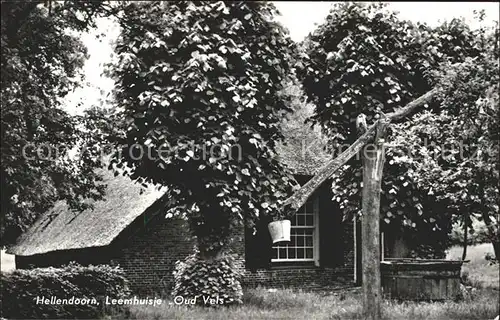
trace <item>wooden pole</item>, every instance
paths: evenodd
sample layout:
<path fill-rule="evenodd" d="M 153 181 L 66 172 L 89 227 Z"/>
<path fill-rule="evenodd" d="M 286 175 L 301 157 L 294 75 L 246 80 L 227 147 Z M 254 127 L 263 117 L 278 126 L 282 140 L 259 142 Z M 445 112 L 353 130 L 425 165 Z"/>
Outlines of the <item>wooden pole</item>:
<path fill-rule="evenodd" d="M 291 196 L 281 205 L 289 210 L 295 212 L 304 205 L 307 200 L 312 194 L 324 181 L 332 176 L 339 168 L 360 151 L 361 151 L 365 144 L 372 140 L 377 126 L 379 125 L 380 121 L 377 121 L 368 128 L 367 131 L 363 134 L 347 149 L 334 159 L 330 161 L 321 168 L 316 175 L 312 178 Z M 438 92 L 437 88 L 432 90 L 409 103 L 403 108 L 386 115 L 387 120 L 391 122 L 397 122 L 412 114 L 417 108 L 431 101 L 435 97 Z"/>
<path fill-rule="evenodd" d="M 463 225 L 464 234 L 463 247 L 462 260 L 465 260 L 467 255 L 468 239 L 468 213 L 465 213 L 464 218 L 464 227 Z"/>
<path fill-rule="evenodd" d="M 381 317 L 381 301 L 382 297 L 380 267 L 380 229 L 379 225 L 380 217 L 380 197 L 383 168 L 385 160 L 384 137 L 388 121 L 381 121 L 377 126 L 377 133 L 374 143 L 366 145 L 362 153 L 363 169 L 362 212 L 362 291 L 364 318 L 368 320 L 379 320 Z"/>

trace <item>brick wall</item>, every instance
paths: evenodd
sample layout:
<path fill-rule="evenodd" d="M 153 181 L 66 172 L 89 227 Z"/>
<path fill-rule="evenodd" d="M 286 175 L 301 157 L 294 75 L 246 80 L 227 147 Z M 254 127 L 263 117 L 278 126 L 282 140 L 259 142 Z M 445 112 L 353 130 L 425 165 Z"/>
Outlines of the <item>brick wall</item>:
<path fill-rule="evenodd" d="M 186 221 L 177 218 L 165 219 L 161 213 L 155 219 L 139 229 L 123 243 L 117 245 L 117 251 L 116 258 L 113 259 L 113 264 L 118 264 L 125 270 L 126 275 L 130 282 L 131 288 L 135 293 L 146 294 L 166 294 L 171 291 L 173 284 L 173 273 L 176 260 L 182 260 L 193 251 L 195 241 L 190 236 L 189 230 Z"/>

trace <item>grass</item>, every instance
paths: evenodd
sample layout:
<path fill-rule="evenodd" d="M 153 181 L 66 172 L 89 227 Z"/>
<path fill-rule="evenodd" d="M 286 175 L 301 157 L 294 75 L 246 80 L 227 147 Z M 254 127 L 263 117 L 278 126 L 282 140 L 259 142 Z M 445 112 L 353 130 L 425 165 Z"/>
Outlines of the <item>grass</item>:
<path fill-rule="evenodd" d="M 120 314 L 110 317 L 119 319 L 126 317 L 130 319 L 199 319 L 206 320 L 253 319 L 362 319 L 362 304 L 359 290 L 350 292 L 325 294 L 288 290 L 269 290 L 260 288 L 245 291 L 243 305 L 219 308 L 211 308 L 178 306 L 169 301 L 164 301 L 162 305 L 156 307 L 138 306 L 132 306 L 127 315 Z M 492 244 L 483 244 L 476 246 L 470 246 L 468 257 L 472 262 L 464 266 L 464 271 L 469 273 L 469 278 L 478 289 L 475 294 L 463 301 L 429 302 L 421 302 L 384 300 L 382 308 L 383 314 L 383 319 L 412 320 L 449 320 L 462 319 L 481 320 L 494 319 L 499 313 L 498 301 L 499 297 L 499 267 L 489 265 L 484 258 L 485 252 L 492 252 Z M 461 258 L 461 247 L 449 249 L 448 258 L 452 259 Z"/>
<path fill-rule="evenodd" d="M 270 292 L 265 289 L 252 289 L 245 293 L 243 305 L 239 306 L 219 308 L 212 308 L 177 306 L 171 303 L 156 307 L 134 306 L 128 316 L 129 319 L 201 319 L 205 320 L 256 319 L 362 319 L 362 313 L 361 298 L 359 293 L 352 293 L 348 295 L 332 295 L 322 296 L 316 293 L 300 292 L 289 290 L 280 290 L 276 292 Z M 496 303 L 498 299 L 498 292 L 491 289 L 485 289 L 472 299 L 459 302 L 401 302 L 385 300 L 383 304 L 383 319 L 433 320 L 472 319 L 483 320 L 492 319 L 500 312 Z"/>
<path fill-rule="evenodd" d="M 463 265 L 462 269 L 462 273 L 467 273 L 469 280 L 474 287 L 483 288 L 494 288 L 499 289 L 499 283 L 500 279 L 498 266 L 493 266 L 489 265 L 485 258 L 486 253 L 494 254 L 492 243 L 485 243 L 468 247 L 466 259 L 471 261 Z M 463 247 L 456 246 L 448 249 L 447 259 L 461 259 L 462 255 Z"/>

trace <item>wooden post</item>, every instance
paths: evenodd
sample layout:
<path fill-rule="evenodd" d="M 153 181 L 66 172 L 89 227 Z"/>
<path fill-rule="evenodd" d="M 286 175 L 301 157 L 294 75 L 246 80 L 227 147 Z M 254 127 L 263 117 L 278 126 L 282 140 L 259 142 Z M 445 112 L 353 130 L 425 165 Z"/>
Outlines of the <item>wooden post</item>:
<path fill-rule="evenodd" d="M 291 196 L 283 202 L 282 206 L 287 207 L 291 212 L 295 213 L 298 209 L 304 205 L 307 200 L 312 194 L 325 180 L 329 178 L 350 159 L 359 152 L 361 151 L 365 144 L 372 140 L 377 127 L 380 125 L 380 121 L 376 121 L 374 124 L 367 128 L 367 130 L 347 149 L 334 159 L 330 161 L 320 169 L 316 175 L 312 178 Z M 409 103 L 403 108 L 391 113 L 387 114 L 385 120 L 391 122 L 395 122 L 400 121 L 411 114 L 416 108 L 430 102 L 438 92 L 437 88 L 432 90 Z"/>
<path fill-rule="evenodd" d="M 362 290 L 364 318 L 368 320 L 379 320 L 381 317 L 381 295 L 380 254 L 380 229 L 379 225 L 380 217 L 380 196 L 383 168 L 385 160 L 384 139 L 384 135 L 388 122 L 382 121 L 377 125 L 377 133 L 374 143 L 366 145 L 362 153 L 363 169 L 362 210 L 362 268 L 363 272 L 362 279 Z"/>

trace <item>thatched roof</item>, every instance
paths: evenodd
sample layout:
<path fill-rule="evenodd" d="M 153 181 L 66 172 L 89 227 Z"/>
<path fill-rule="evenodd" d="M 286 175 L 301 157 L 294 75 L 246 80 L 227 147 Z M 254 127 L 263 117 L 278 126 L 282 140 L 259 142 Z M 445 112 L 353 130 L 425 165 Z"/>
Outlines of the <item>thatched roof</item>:
<path fill-rule="evenodd" d="M 94 202 L 94 210 L 89 209 L 77 214 L 70 210 L 64 201 L 60 201 L 50 210 L 42 215 L 29 230 L 22 235 L 12 247 L 8 248 L 7 253 L 25 256 L 45 253 L 53 251 L 104 246 L 108 245 L 130 224 L 166 193 L 165 189 L 159 190 L 151 185 L 141 193 L 141 185 L 134 182 L 128 177 L 120 175 L 115 177 L 112 171 L 100 168 L 99 172 L 103 177 L 107 186 L 104 200 Z"/>

